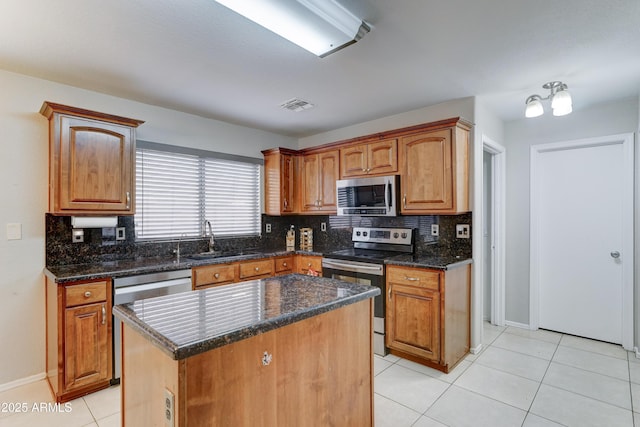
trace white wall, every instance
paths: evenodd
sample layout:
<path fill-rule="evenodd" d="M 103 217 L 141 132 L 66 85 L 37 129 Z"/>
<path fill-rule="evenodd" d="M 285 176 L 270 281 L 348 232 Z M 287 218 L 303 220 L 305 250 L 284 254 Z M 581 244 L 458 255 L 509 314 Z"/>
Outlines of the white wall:
<path fill-rule="evenodd" d="M 367 135 L 379 132 L 396 129 L 456 117 L 461 117 L 466 120 L 473 122 L 474 118 L 474 98 L 469 97 L 450 101 L 427 107 L 422 108 L 399 114 L 385 117 L 338 129 L 299 139 L 299 147 L 300 149 Z"/>
<path fill-rule="evenodd" d="M 623 133 L 635 132 L 638 128 L 638 99 L 634 97 L 596 106 L 587 110 L 575 112 L 567 116 L 555 117 L 548 113 L 538 118 L 517 120 L 505 124 L 505 143 L 507 150 L 507 190 L 506 199 L 507 203 L 506 294 L 506 320 L 523 324 L 529 324 L 529 231 L 530 146 L 539 144 Z M 638 288 L 636 279 L 636 293 Z"/>
<path fill-rule="evenodd" d="M 44 100 L 144 120 L 137 133 L 140 139 L 261 158 L 261 150 L 278 146 L 297 148 L 297 141 L 288 137 L 191 115 L 4 71 L 0 71 L 0 141 L 2 145 L 0 159 L 0 276 L 0 339 L 3 349 L 0 353 L 0 390 L 29 378 L 43 375 L 45 368 L 45 310 L 43 277 L 45 242 L 44 218 L 47 207 L 48 163 L 48 120 L 38 113 Z M 23 239 L 7 241 L 6 223 L 22 223 Z"/>

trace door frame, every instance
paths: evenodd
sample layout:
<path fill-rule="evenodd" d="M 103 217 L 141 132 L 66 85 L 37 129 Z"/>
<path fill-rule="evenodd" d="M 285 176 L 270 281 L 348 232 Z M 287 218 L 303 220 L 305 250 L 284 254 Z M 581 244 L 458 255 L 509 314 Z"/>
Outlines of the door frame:
<path fill-rule="evenodd" d="M 500 326 L 505 326 L 505 284 L 506 278 L 505 267 L 506 252 L 505 254 L 506 240 L 506 152 L 506 148 L 484 135 L 482 137 L 483 151 L 491 154 L 492 171 L 491 178 L 492 203 L 491 208 L 491 229 L 490 238 L 493 251 L 491 263 L 491 323 Z M 481 269 L 484 269 L 484 253 L 481 260 Z M 480 276 L 484 279 L 483 271 Z"/>
<path fill-rule="evenodd" d="M 540 288 L 538 264 L 539 258 L 538 254 L 540 243 L 539 210 L 539 190 L 538 181 L 540 156 L 549 152 L 581 148 L 621 144 L 623 148 L 623 181 L 622 185 L 623 203 L 623 216 L 622 251 L 627 261 L 622 264 L 622 346 L 627 350 L 633 350 L 634 328 L 633 285 L 634 273 L 634 159 L 633 133 L 627 133 L 608 136 L 549 143 L 531 146 L 530 167 L 530 320 L 530 329 L 535 330 L 539 329 L 539 313 L 540 307 L 539 294 Z"/>

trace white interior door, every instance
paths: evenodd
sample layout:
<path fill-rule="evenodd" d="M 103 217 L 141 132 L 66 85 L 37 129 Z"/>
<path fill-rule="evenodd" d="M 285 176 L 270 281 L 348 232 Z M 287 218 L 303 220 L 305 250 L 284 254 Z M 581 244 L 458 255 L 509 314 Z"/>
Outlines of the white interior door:
<path fill-rule="evenodd" d="M 531 284 L 533 292 L 538 291 L 538 327 L 620 344 L 630 349 L 633 338 L 632 276 L 633 272 L 633 167 L 632 138 L 611 137 L 532 147 L 532 211 Z"/>

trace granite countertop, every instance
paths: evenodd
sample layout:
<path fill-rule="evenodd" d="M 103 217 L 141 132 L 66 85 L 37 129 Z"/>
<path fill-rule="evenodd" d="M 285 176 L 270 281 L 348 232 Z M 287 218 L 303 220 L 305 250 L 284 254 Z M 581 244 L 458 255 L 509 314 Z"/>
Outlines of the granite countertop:
<path fill-rule="evenodd" d="M 406 266 L 410 267 L 438 269 L 443 270 L 449 270 L 468 264 L 472 263 L 472 259 L 453 256 L 445 257 L 430 256 L 414 254 L 408 254 L 391 257 L 385 260 L 385 264 L 390 265 Z"/>
<path fill-rule="evenodd" d="M 49 266 L 44 269 L 44 273 L 51 279 L 60 284 L 83 280 L 124 277 L 134 275 L 188 269 L 199 266 L 234 262 L 295 254 L 300 254 L 322 256 L 322 252 L 306 251 L 264 250 L 199 260 L 190 259 L 186 256 L 182 257 L 177 262 L 175 256 L 169 257 L 156 257 L 126 260 L 110 261 L 88 264 L 77 264 L 61 266 Z"/>
<path fill-rule="evenodd" d="M 137 331 L 175 360 L 180 360 L 311 317 L 381 294 L 378 288 L 350 283 L 328 278 L 291 274 L 285 276 L 256 280 L 143 300 L 116 306 L 112 312 L 130 327 Z"/>

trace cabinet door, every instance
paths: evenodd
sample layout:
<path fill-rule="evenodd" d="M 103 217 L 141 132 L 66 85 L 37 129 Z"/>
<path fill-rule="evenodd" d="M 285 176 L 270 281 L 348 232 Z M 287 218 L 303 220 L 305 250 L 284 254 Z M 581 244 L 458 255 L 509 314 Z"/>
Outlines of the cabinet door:
<path fill-rule="evenodd" d="M 295 211 L 294 206 L 294 182 L 295 176 L 294 172 L 295 168 L 295 160 L 293 155 L 281 155 L 280 163 L 281 177 L 281 185 L 280 189 L 281 193 L 281 213 L 292 213 Z"/>
<path fill-rule="evenodd" d="M 63 213 L 67 211 L 133 213 L 134 198 L 133 184 L 134 130 L 130 127 L 67 116 L 61 116 L 59 166 L 58 197 L 58 210 Z"/>
<path fill-rule="evenodd" d="M 65 378 L 65 386 L 67 390 L 107 379 L 110 377 L 109 356 L 111 349 L 111 336 L 110 332 L 111 312 L 106 302 L 65 309 L 65 334 L 64 338 Z"/>
<path fill-rule="evenodd" d="M 387 325 L 386 338 L 388 347 L 436 362 L 440 361 L 440 293 L 424 289 L 393 283 L 388 283 L 387 308 L 386 317 Z"/>
<path fill-rule="evenodd" d="M 358 145 L 345 148 L 340 150 L 340 163 L 341 177 L 343 178 L 356 177 L 366 175 L 368 162 L 367 160 L 368 156 L 367 148 L 367 144 L 362 144 Z"/>
<path fill-rule="evenodd" d="M 338 149 L 334 151 L 326 152 L 319 154 L 319 163 L 320 167 L 319 180 L 319 205 L 318 210 L 325 212 L 337 212 L 336 182 L 339 178 L 339 154 Z"/>
<path fill-rule="evenodd" d="M 368 159 L 367 174 L 372 175 L 392 174 L 398 171 L 397 154 L 397 139 L 391 139 L 368 144 Z"/>
<path fill-rule="evenodd" d="M 301 210 L 307 212 L 317 210 L 319 203 L 319 173 L 320 167 L 318 154 L 303 156 L 301 161 L 300 194 L 300 198 Z"/>
<path fill-rule="evenodd" d="M 402 212 L 412 213 L 420 213 L 417 211 L 435 211 L 453 209 L 453 182 L 451 129 L 446 129 L 422 134 L 405 137 L 401 139 L 401 159 L 402 163 L 401 180 L 401 187 L 403 200 L 402 207 Z"/>

